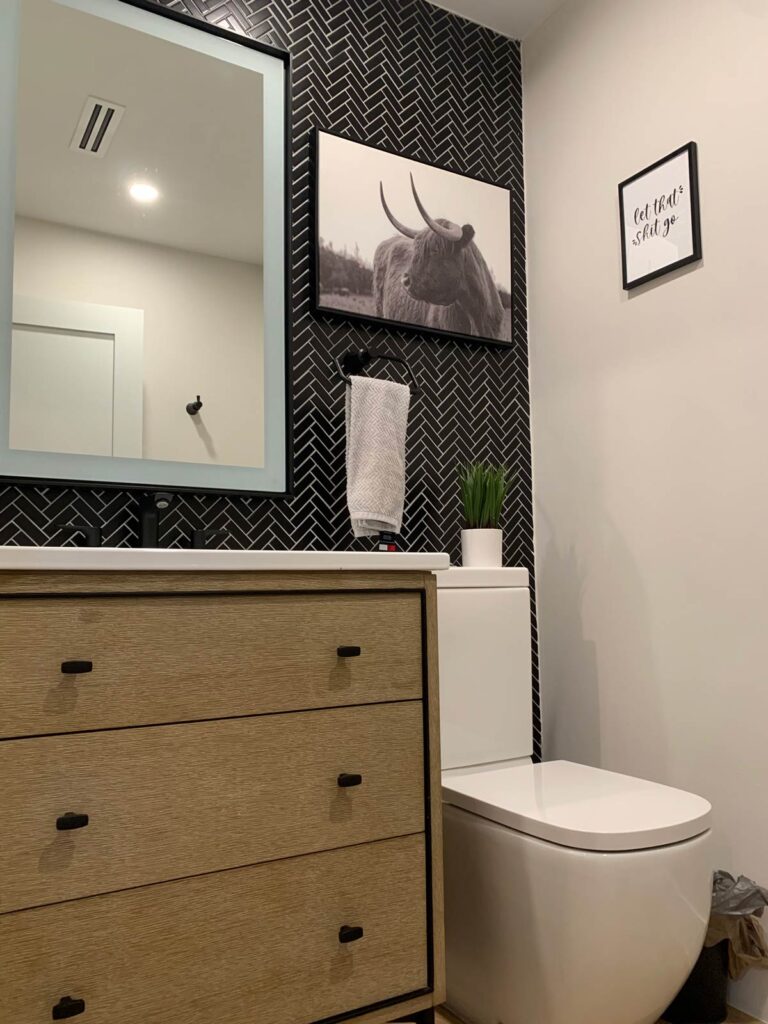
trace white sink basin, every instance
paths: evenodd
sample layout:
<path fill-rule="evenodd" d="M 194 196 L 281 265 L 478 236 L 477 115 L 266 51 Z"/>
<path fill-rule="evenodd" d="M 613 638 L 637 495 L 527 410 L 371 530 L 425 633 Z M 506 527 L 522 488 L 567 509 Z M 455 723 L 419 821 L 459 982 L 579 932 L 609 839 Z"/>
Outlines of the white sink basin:
<path fill-rule="evenodd" d="M 435 571 L 449 568 L 449 556 L 444 553 L 399 553 L 314 551 L 218 550 L 50 547 L 20 546 L 0 546 L 0 570 L 44 570 L 233 571 L 379 570 L 422 571 Z"/>

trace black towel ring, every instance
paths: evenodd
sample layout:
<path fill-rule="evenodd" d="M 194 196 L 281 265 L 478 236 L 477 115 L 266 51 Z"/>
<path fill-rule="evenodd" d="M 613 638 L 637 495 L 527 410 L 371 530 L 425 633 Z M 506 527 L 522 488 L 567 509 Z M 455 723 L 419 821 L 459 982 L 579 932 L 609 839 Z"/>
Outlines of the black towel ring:
<path fill-rule="evenodd" d="M 408 381 L 412 394 L 419 394 L 421 389 L 415 374 L 406 360 L 399 356 L 361 348 L 359 349 L 352 349 L 335 359 L 335 363 L 339 377 L 347 384 L 351 383 L 350 376 L 355 375 L 365 375 L 364 371 L 372 361 L 377 360 L 394 362 L 404 367 L 408 376 Z"/>

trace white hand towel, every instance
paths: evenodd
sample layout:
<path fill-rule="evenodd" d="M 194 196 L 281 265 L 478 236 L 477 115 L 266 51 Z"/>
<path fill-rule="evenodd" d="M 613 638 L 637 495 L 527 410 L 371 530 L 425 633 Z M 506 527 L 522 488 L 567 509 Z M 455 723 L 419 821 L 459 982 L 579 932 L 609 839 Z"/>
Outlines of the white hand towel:
<path fill-rule="evenodd" d="M 405 489 L 405 447 L 410 389 L 402 384 L 360 376 L 352 376 L 346 398 L 346 440 L 347 497 L 354 537 L 377 535 L 381 531 L 399 533 L 401 528 Z"/>

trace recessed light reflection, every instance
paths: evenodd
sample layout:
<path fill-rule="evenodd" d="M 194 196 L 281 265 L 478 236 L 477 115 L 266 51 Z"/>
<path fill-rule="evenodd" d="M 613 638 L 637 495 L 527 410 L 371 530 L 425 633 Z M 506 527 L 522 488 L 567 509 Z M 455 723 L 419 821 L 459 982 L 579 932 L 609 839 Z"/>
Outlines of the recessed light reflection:
<path fill-rule="evenodd" d="M 151 203 L 158 199 L 159 195 L 158 189 L 154 186 L 145 182 L 135 182 L 130 186 L 129 191 L 130 196 L 136 201 L 142 203 Z"/>

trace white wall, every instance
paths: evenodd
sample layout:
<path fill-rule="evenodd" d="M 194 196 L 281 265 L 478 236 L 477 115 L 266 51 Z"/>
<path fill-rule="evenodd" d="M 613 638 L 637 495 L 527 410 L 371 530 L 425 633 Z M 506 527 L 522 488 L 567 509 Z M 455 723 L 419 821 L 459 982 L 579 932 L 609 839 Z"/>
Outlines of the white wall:
<path fill-rule="evenodd" d="M 144 458 L 152 459 L 262 467 L 264 459 L 262 272 L 260 266 L 76 229 L 20 216 L 16 221 L 14 264 L 14 292 L 23 295 L 144 309 Z M 190 418 L 184 407 L 199 393 L 204 404 L 199 415 Z"/>
<path fill-rule="evenodd" d="M 571 758 L 691 789 L 708 797 L 715 806 L 718 864 L 768 882 L 768 560 L 768 131 L 768 5 L 762 0 L 572 0 L 523 44 L 537 556 L 546 756 Z M 704 262 L 628 294 L 622 292 L 616 184 L 691 139 L 699 143 Z M 768 1020 L 768 974 L 756 972 L 733 993 L 736 1005 Z"/>

